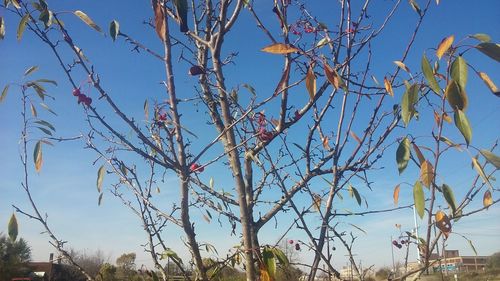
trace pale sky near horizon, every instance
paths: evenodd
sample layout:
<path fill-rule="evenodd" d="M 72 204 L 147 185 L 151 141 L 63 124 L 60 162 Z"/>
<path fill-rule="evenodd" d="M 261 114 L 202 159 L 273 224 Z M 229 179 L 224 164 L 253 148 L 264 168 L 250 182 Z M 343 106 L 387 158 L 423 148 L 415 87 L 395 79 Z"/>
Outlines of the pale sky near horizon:
<path fill-rule="evenodd" d="M 141 245 L 147 241 L 139 220 L 106 190 L 102 205 L 98 207 L 95 182 L 97 167 L 92 165 L 97 156 L 79 140 L 44 148 L 44 165 L 40 175 L 31 170 L 30 178 L 34 197 L 42 212 L 47 214 L 53 231 L 72 248 L 89 251 L 102 250 L 112 263 L 124 252 L 137 252 L 137 265 L 152 263 Z M 119 102 L 133 116 L 141 116 L 144 97 L 162 89 L 155 83 L 163 79 L 163 66 L 144 54 L 129 53 L 131 48 L 120 39 L 113 43 L 111 39 L 98 34 L 69 14 L 63 16 L 86 54 L 95 64 L 102 76 L 104 85 Z M 32 65 L 39 65 L 40 69 L 34 77 L 56 79 L 59 83 L 59 87 L 51 87 L 49 92 L 57 98 L 51 105 L 60 116 L 49 118 L 56 126 L 58 135 L 68 137 L 87 133 L 83 111 L 74 101 L 70 87 L 47 47 L 27 31 L 19 43 L 15 37 L 18 19 L 0 8 L 0 15 L 6 19 L 6 38 L 0 42 L 0 88 L 10 82 L 20 80 L 25 69 Z M 429 13 L 423 24 L 407 63 L 413 72 L 419 71 L 422 53 L 435 60 L 433 48 L 445 37 L 454 34 L 457 40 L 476 33 L 488 33 L 494 43 L 500 40 L 500 1 L 460 1 L 442 0 L 438 7 L 433 0 Z M 12 203 L 30 212 L 27 199 L 20 186 L 22 178 L 21 164 L 19 159 L 20 111 L 19 91 L 12 86 L 6 99 L 0 107 L 0 206 L 0 232 L 6 233 L 8 220 L 13 211 Z M 118 20 L 123 31 L 161 52 L 155 32 L 141 23 L 153 15 L 148 1 L 84 1 L 66 1 L 62 3 L 49 1 L 54 10 L 84 10 L 107 32 L 109 22 L 114 19 Z M 359 236 L 354 251 L 364 266 L 382 266 L 391 264 L 391 237 L 400 234 L 393 225 L 402 224 L 404 230 L 413 227 L 413 213 L 410 208 L 395 212 L 357 217 L 347 221 L 364 229 L 368 233 L 354 232 Z M 245 23 L 235 26 L 240 31 L 228 40 L 228 48 L 241 52 L 227 79 L 234 85 L 268 71 L 267 62 L 275 59 L 258 51 L 270 42 L 257 30 L 245 9 L 241 15 Z M 468 93 L 470 101 L 468 115 L 473 126 L 473 147 L 488 148 L 499 138 L 500 100 L 489 91 L 473 72 L 469 71 Z M 406 1 L 402 1 L 400 9 L 375 47 L 378 52 L 373 59 L 374 64 L 381 67 L 377 79 L 383 82 L 383 76 L 394 68 L 392 61 L 399 59 L 417 17 Z M 494 206 L 487 211 L 462 219 L 454 225 L 454 231 L 471 238 L 479 255 L 490 255 L 500 250 L 500 207 Z M 374 191 L 360 190 L 374 209 L 393 208 L 392 193 L 395 185 L 402 182 L 414 182 L 419 171 L 409 168 L 400 178 L 397 173 L 394 146 L 388 150 L 379 166 L 380 170 L 373 172 Z M 460 196 L 476 175 L 470 164 L 470 157 L 464 152 L 445 160 L 440 177 L 453 186 L 456 197 Z M 210 224 L 204 221 L 199 211 L 193 209 L 192 216 L 200 233 L 200 242 L 212 242 L 224 257 L 227 250 L 239 243 L 239 236 L 230 236 L 230 226 L 220 227 L 215 218 Z M 34 260 L 41 261 L 47 260 L 52 249 L 40 225 L 17 213 L 20 229 L 20 234 L 32 247 Z M 499 64 L 474 50 L 467 53 L 465 58 L 480 70 L 487 72 L 496 84 L 500 85 Z M 263 228 L 260 235 L 263 244 L 274 244 L 282 231 L 289 226 L 291 219 L 285 214 L 279 214 L 279 227 L 274 230 L 274 221 Z M 164 233 L 169 245 L 186 259 L 187 253 L 181 242 L 182 230 L 171 226 Z M 474 255 L 467 241 L 458 235 L 452 235 L 447 242 L 447 249 L 458 249 L 463 255 Z M 162 185 L 159 199 L 168 201 L 177 196 L 176 178 L 169 176 Z M 225 170 L 208 168 L 203 177 L 213 176 L 217 187 L 231 181 Z M 280 73 L 274 73 L 274 77 L 264 77 L 253 85 L 259 94 L 273 88 Z M 379 1 L 369 12 L 372 21 L 381 21 L 377 16 L 385 12 L 392 1 Z M 309 1 L 305 4 L 323 19 L 329 14 L 319 0 Z M 192 81 L 185 75 L 178 79 L 177 89 L 186 96 L 192 89 Z M 400 206 L 413 202 L 410 185 L 402 184 Z M 334 265 L 340 267 L 346 264 L 345 252 L 339 244 L 334 255 Z M 306 236 L 299 230 L 293 229 L 286 238 L 307 241 Z M 314 254 L 303 248 L 298 257 L 303 262 L 308 263 Z M 343 202 L 340 210 L 347 208 L 357 211 L 366 210 L 350 202 Z M 186 113 L 183 118 L 192 127 L 202 122 Z M 412 129 L 425 131 L 425 116 L 421 122 L 412 121 Z M 394 249 L 396 260 L 401 261 L 405 254 L 402 250 Z M 256 0 L 257 11 L 271 8 Z M 105 179 L 105 189 L 113 182 L 110 177 Z M 180 63 L 179 67 L 184 75 L 187 66 Z M 405 135 L 405 130 L 398 130 L 394 135 Z M 400 92 L 395 98 L 394 103 L 399 103 Z M 481 206 L 481 202 L 475 202 L 472 207 Z M 256 53 L 255 58 L 249 57 L 248 53 Z M 275 25 L 273 17 L 266 20 Z M 335 18 L 326 23 L 336 24 Z M 425 1 L 416 0 L 423 7 Z M 31 165 L 31 150 L 28 154 Z M 413 249 L 409 256 L 416 255 Z M 472 45 L 477 42 L 469 38 Z M 492 197 L 498 198 L 498 191 Z M 460 135 L 449 133 L 456 138 Z"/>

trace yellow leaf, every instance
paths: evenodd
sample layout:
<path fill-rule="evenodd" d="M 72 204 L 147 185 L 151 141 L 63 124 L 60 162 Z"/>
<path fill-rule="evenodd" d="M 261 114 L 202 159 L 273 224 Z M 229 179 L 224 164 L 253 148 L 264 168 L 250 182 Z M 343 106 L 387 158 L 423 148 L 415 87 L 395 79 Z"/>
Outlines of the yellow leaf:
<path fill-rule="evenodd" d="M 313 194 L 313 206 L 316 211 L 319 212 L 321 208 L 322 199 L 320 195 L 318 194 Z"/>
<path fill-rule="evenodd" d="M 385 77 L 384 78 L 384 85 L 387 92 L 392 98 L 394 95 L 393 89 L 391 84 L 389 80 Z"/>
<path fill-rule="evenodd" d="M 312 65 L 310 65 L 307 72 L 305 81 L 306 83 L 306 87 L 309 94 L 311 100 L 313 100 L 316 92 L 316 78 L 313 69 Z"/>
<path fill-rule="evenodd" d="M 260 280 L 263 281 L 272 281 L 272 280 L 267 270 L 263 267 L 261 267 L 260 270 Z"/>
<path fill-rule="evenodd" d="M 436 52 L 438 59 L 442 59 L 441 58 L 444 54 L 451 46 L 454 40 L 454 35 L 452 35 L 448 37 L 443 39 L 438 46 Z"/>
<path fill-rule="evenodd" d="M 445 112 L 444 112 L 442 117 L 444 121 L 448 122 L 446 123 L 451 123 L 452 121 L 450 116 Z"/>
<path fill-rule="evenodd" d="M 395 64 L 402 69 L 407 72 L 410 73 L 410 70 L 403 62 L 399 61 L 394 61 Z"/>
<path fill-rule="evenodd" d="M 400 187 L 399 183 L 394 189 L 393 195 L 394 203 L 397 206 L 399 198 Z"/>
<path fill-rule="evenodd" d="M 484 194 L 483 199 L 483 205 L 484 207 L 488 207 L 492 205 L 493 203 L 493 201 L 491 193 L 488 189 Z"/>
<path fill-rule="evenodd" d="M 433 182 L 434 178 L 434 170 L 432 164 L 428 161 L 426 160 L 421 164 L 420 177 L 421 182 L 427 187 L 429 188 Z"/>
<path fill-rule="evenodd" d="M 492 80 L 491 80 L 487 74 L 483 72 L 479 72 L 479 75 L 480 77 L 492 92 L 493 93 L 498 96 L 499 94 L 499 90 Z"/>
<path fill-rule="evenodd" d="M 299 49 L 295 48 L 293 45 L 280 43 L 276 43 L 269 45 L 261 49 L 261 51 L 273 54 L 285 54 L 294 53 L 299 51 Z"/>
<path fill-rule="evenodd" d="M 438 211 L 435 215 L 436 225 L 442 232 L 446 239 L 449 235 L 452 229 L 450 220 L 448 216 L 442 211 Z"/>
<path fill-rule="evenodd" d="M 485 173 L 481 165 L 478 160 L 474 157 L 472 157 L 472 161 L 474 169 L 476 170 L 479 175 L 490 188 L 491 189 L 493 189 L 493 187 L 488 177 Z"/>
<path fill-rule="evenodd" d="M 78 17 L 86 24 L 95 30 L 99 32 L 102 32 L 101 28 L 89 17 L 83 12 L 78 10 L 73 13 Z"/>

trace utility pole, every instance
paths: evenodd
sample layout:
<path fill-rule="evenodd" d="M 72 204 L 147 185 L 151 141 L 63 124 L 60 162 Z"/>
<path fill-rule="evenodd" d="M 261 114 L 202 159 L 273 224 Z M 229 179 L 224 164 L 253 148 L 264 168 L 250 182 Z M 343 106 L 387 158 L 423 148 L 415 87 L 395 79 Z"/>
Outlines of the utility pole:
<path fill-rule="evenodd" d="M 392 244 L 393 238 L 391 235 L 390 242 L 391 249 L 392 259 L 392 266 L 393 272 L 395 272 L 395 268 L 394 253 L 394 245 Z"/>
<path fill-rule="evenodd" d="M 420 260 L 421 255 L 420 253 L 419 242 L 418 225 L 416 211 L 415 205 L 413 205 L 413 213 L 414 219 L 415 231 L 415 235 L 417 239 L 416 243 L 417 251 L 417 261 L 419 265 L 421 262 L 421 258 Z"/>
<path fill-rule="evenodd" d="M 353 274 L 353 267 L 352 263 L 354 258 L 353 257 L 358 255 L 354 254 L 351 254 L 353 255 L 344 255 L 348 257 L 349 257 L 350 269 L 350 281 L 351 281 L 355 280 L 352 278 L 354 277 Z"/>

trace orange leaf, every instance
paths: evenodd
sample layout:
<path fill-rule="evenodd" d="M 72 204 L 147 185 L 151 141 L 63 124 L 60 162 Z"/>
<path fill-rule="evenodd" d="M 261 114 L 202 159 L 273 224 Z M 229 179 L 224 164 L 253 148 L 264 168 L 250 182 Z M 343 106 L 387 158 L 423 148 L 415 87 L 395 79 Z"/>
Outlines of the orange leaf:
<path fill-rule="evenodd" d="M 351 136 L 352 137 L 359 143 L 361 144 L 361 140 L 351 129 L 349 132 Z"/>
<path fill-rule="evenodd" d="M 397 206 L 399 198 L 400 187 L 399 183 L 394 189 L 393 197 L 394 201 L 394 204 Z"/>
<path fill-rule="evenodd" d="M 276 96 L 282 92 L 284 90 L 288 83 L 290 74 L 290 64 L 286 62 L 285 69 L 279 82 L 275 90 L 274 95 L 275 96 Z"/>
<path fill-rule="evenodd" d="M 423 184 L 427 187 L 429 188 L 431 185 L 434 179 L 434 170 L 432 165 L 429 161 L 425 160 L 421 165 L 420 174 L 420 179 Z"/>
<path fill-rule="evenodd" d="M 444 118 L 442 119 L 448 123 L 452 123 L 450 122 L 452 121 L 450 116 L 445 112 L 444 112 L 442 117 Z"/>
<path fill-rule="evenodd" d="M 438 59 L 442 59 L 441 58 L 444 54 L 451 46 L 454 40 L 454 35 L 452 35 L 448 37 L 443 39 L 438 46 L 436 52 Z"/>
<path fill-rule="evenodd" d="M 162 42 L 166 40 L 166 29 L 165 16 L 164 9 L 161 3 L 157 0 L 152 0 L 152 2 L 155 18 L 155 29 L 159 37 L 162 41 Z"/>
<path fill-rule="evenodd" d="M 324 71 L 325 75 L 330 83 L 334 86 L 335 90 L 339 88 L 339 81 L 334 69 L 333 69 L 326 63 L 324 63 Z"/>
<path fill-rule="evenodd" d="M 418 146 L 414 143 L 412 143 L 413 147 L 414 150 L 416 155 L 419 160 L 419 161 L 422 166 L 425 161 L 425 159 L 421 151 Z"/>
<path fill-rule="evenodd" d="M 384 78 L 384 85 L 386 90 L 389 95 L 393 97 L 394 95 L 393 89 L 391 84 L 389 80 L 385 77 Z"/>
<path fill-rule="evenodd" d="M 324 149 L 329 150 L 332 148 L 329 145 L 329 139 L 326 135 L 324 138 L 323 136 L 322 142 Z"/>
<path fill-rule="evenodd" d="M 308 69 L 305 80 L 306 80 L 306 87 L 309 94 L 311 100 L 313 100 L 316 93 L 316 78 L 314 73 L 312 64 L 311 64 Z"/>
<path fill-rule="evenodd" d="M 299 51 L 299 49 L 295 48 L 293 45 L 280 43 L 276 43 L 269 45 L 261 49 L 261 51 L 273 54 L 285 54 L 294 53 Z"/>
<path fill-rule="evenodd" d="M 452 229 L 450 220 L 447 215 L 443 212 L 442 211 L 438 211 L 435 215 L 436 225 L 442 232 L 446 239 L 449 235 Z"/>
<path fill-rule="evenodd" d="M 493 203 L 493 201 L 491 193 L 488 189 L 484 194 L 483 199 L 483 205 L 484 207 L 488 207 L 492 205 Z"/>
<path fill-rule="evenodd" d="M 440 116 L 435 110 L 434 112 L 434 117 L 436 125 L 437 126 L 439 126 L 440 122 Z"/>

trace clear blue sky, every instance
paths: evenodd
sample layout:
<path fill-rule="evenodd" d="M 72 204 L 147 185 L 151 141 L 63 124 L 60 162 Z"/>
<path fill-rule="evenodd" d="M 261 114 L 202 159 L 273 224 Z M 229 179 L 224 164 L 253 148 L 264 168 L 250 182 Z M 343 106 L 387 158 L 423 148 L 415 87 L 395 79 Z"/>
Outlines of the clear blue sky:
<path fill-rule="evenodd" d="M 41 209 L 49 215 L 49 223 L 60 238 L 69 241 L 69 246 L 77 249 L 102 250 L 110 256 L 112 261 L 122 253 L 133 251 L 138 254 L 137 264 L 150 263 L 141 246 L 145 241 L 139 222 L 119 201 L 106 192 L 102 206 L 98 207 L 95 180 L 97 167 L 91 165 L 96 155 L 84 148 L 83 142 L 70 142 L 44 148 L 44 168 L 38 176 L 33 170 L 31 175 L 33 194 Z M 164 78 L 164 67 L 148 55 L 132 53 L 122 40 L 115 42 L 98 34 L 69 14 L 62 18 L 71 29 L 77 43 L 95 64 L 105 87 L 120 105 L 140 121 L 144 99 L 164 95 L 160 82 Z M 19 44 L 15 38 L 18 19 L 0 9 L 0 15 L 6 18 L 7 36 L 0 44 L 0 88 L 7 83 L 20 80 L 25 68 L 37 64 L 41 67 L 36 76 L 58 80 L 60 85 L 48 91 L 58 99 L 50 105 L 60 116 L 49 118 L 56 126 L 58 135 L 68 137 L 86 132 L 82 109 L 76 105 L 69 86 L 48 48 L 27 31 Z M 443 0 L 439 6 L 433 4 L 406 64 L 415 72 L 420 68 L 421 55 L 425 50 L 428 57 L 435 58 L 430 48 L 437 46 L 443 37 L 454 34 L 457 39 L 476 33 L 488 33 L 496 43 L 500 38 L 500 1 L 457 1 Z M 237 31 L 228 40 L 227 50 L 239 51 L 235 66 L 230 67 L 229 86 L 235 86 L 240 83 L 250 83 L 265 96 L 272 91 L 279 78 L 280 58 L 261 53 L 259 49 L 270 43 L 255 27 L 247 11 L 243 11 L 242 22 L 235 27 Z M 14 204 L 29 211 L 28 201 L 20 188 L 22 176 L 19 158 L 20 116 L 19 92 L 12 86 L 8 97 L 0 107 L 0 224 L 6 225 Z M 112 19 L 120 21 L 121 30 L 156 50 L 161 52 L 156 33 L 141 23 L 152 16 L 151 8 L 147 1 L 65 1 L 61 3 L 54 1 L 50 6 L 55 10 L 84 10 L 105 30 Z M 403 210 L 395 213 L 357 218 L 350 221 L 366 230 L 368 235 L 360 234 L 355 252 L 365 265 L 389 265 L 391 256 L 389 238 L 398 234 L 393 224 L 399 223 L 409 229 L 413 223 L 411 210 Z M 470 101 L 469 117 L 473 126 L 473 145 L 485 148 L 499 137 L 500 100 L 492 95 L 482 82 L 471 72 L 468 93 Z M 373 68 L 379 81 L 394 68 L 393 61 L 398 59 L 417 18 L 415 13 L 404 0 L 402 6 L 384 34 L 374 44 Z M 454 226 L 454 231 L 465 234 L 473 240 L 480 255 L 488 255 L 500 250 L 500 210 L 496 206 L 487 212 L 462 220 Z M 402 181 L 413 182 L 419 171 L 409 169 L 402 177 L 397 176 L 394 149 L 390 149 L 380 166 L 386 168 L 373 174 L 374 192 L 358 186 L 362 195 L 368 199 L 371 208 L 391 208 L 393 187 Z M 441 175 L 455 190 L 458 198 L 476 174 L 470 167 L 470 158 L 464 153 L 446 160 Z M 21 236 L 31 244 L 34 260 L 46 260 L 52 249 L 39 224 L 18 215 Z M 203 221 L 200 214 L 193 210 L 193 216 L 200 233 L 200 242 L 207 241 L 214 243 L 221 253 L 239 242 L 237 237 L 229 237 L 227 227 L 221 229 L 215 220 L 210 224 Z M 500 85 L 499 64 L 476 52 L 470 52 L 466 58 Z M 337 24 L 336 15 L 324 1 L 307 1 L 308 7 L 328 24 Z M 177 73 L 183 73 L 177 80 L 177 87 L 181 97 L 188 97 L 193 91 L 193 79 L 186 75 L 188 66 L 181 62 L 176 68 Z M 160 199 L 168 201 L 177 196 L 176 178 L 169 178 L 161 187 Z M 180 245 L 179 230 L 171 226 L 166 235 L 168 244 L 183 256 L 187 253 Z M 376 1 L 369 13 L 374 24 L 381 23 L 379 15 L 385 13 L 392 1 Z M 191 128 L 195 127 L 208 136 L 213 136 L 202 120 L 193 115 L 185 114 L 183 119 Z M 466 254 L 473 254 L 463 238 L 452 235 L 448 242 L 448 248 L 455 248 Z M 219 167 L 206 170 L 202 177 L 214 176 L 217 187 L 229 179 Z M 276 231 L 271 224 L 261 232 L 262 244 L 276 242 Z M 275 19 L 269 11 L 272 7 L 261 0 L 257 0 L 256 11 L 266 11 L 265 22 L 275 24 Z M 411 187 L 402 185 L 400 205 L 412 202 Z M 336 245 L 338 251 L 334 258 L 336 266 L 345 265 L 346 259 L 340 245 Z M 426 122 L 413 122 L 410 128 L 418 132 L 428 129 Z M 349 202 L 339 202 L 339 209 L 363 210 Z M 289 218 L 279 215 L 279 230 L 286 228 Z M 309 262 L 312 254 L 304 250 L 299 254 L 302 262 Z M 306 239 L 297 229 L 288 236 L 293 239 Z M 458 138 L 456 132 L 450 129 L 448 137 Z M 393 103 L 399 103 L 401 93 L 397 93 Z M 402 251 L 396 251 L 396 258 L 402 258 Z M 400 130 L 395 133 L 402 136 L 406 131 Z M 109 185 L 112 181 L 108 178 L 104 183 Z"/>

